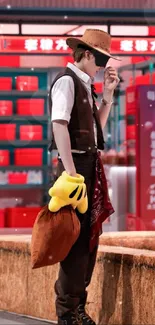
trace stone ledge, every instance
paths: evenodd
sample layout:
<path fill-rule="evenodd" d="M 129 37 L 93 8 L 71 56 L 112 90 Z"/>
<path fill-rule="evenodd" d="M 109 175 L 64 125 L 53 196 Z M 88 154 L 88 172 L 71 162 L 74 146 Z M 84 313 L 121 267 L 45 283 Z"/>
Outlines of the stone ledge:
<path fill-rule="evenodd" d="M 141 249 L 152 250 L 154 251 L 155 249 L 155 231 L 139 231 L 127 232 L 123 231 L 121 232 L 109 232 L 105 233 L 100 236 L 100 243 L 101 245 L 114 246 L 125 247 Z"/>
<path fill-rule="evenodd" d="M 155 273 L 155 252 L 148 250 L 126 247 L 100 245 L 98 252 L 96 264 L 91 284 L 88 289 L 88 294 L 87 309 L 96 322 L 101 325 L 144 325 L 146 324 L 155 325 L 155 297 L 154 293 Z M 45 319 L 52 320 L 56 320 L 54 301 L 55 301 L 55 294 L 53 288 L 58 272 L 58 265 L 32 270 L 30 263 L 30 235 L 20 235 L 16 236 L 0 236 L 0 307 L 1 309 Z M 136 234 L 131 233 L 129 237 L 131 241 Z M 115 234 L 115 240 L 119 240 L 119 236 Z M 124 235 L 120 234 L 120 241 Z M 102 237 L 100 243 L 102 242 Z"/>

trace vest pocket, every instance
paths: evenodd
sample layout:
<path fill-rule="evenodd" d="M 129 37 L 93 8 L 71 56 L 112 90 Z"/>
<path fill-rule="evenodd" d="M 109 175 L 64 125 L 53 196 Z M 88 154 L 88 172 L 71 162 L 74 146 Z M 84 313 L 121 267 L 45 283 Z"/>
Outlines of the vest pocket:
<path fill-rule="evenodd" d="M 76 130 L 72 132 L 74 133 L 73 134 L 74 140 L 73 140 L 75 144 L 74 148 L 71 149 L 83 150 L 81 151 L 87 151 L 91 149 L 89 149 L 92 145 L 92 140 L 90 134 L 91 133 L 87 130 Z"/>

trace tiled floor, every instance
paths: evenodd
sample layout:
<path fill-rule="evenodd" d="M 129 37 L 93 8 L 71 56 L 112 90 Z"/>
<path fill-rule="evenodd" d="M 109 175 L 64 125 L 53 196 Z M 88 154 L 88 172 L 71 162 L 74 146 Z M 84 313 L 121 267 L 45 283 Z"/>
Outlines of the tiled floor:
<path fill-rule="evenodd" d="M 0 325 L 54 325 L 57 323 L 54 323 L 47 321 L 34 318 L 26 317 L 27 316 L 18 315 L 16 314 L 3 311 L 0 311 Z"/>

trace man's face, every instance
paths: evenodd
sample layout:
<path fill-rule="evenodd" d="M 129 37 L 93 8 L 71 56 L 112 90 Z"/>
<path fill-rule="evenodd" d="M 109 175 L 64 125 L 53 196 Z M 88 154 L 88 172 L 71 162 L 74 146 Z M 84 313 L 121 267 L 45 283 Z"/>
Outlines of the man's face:
<path fill-rule="evenodd" d="M 99 70 L 104 69 L 109 59 L 110 58 L 96 51 L 86 51 L 85 54 L 85 71 L 89 76 L 93 78 Z"/>

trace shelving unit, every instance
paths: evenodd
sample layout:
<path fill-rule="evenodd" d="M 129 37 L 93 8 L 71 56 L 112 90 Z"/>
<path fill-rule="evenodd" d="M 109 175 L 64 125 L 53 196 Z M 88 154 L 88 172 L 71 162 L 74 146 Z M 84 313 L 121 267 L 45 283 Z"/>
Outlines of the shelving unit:
<path fill-rule="evenodd" d="M 37 120 L 37 124 L 40 123 L 42 124 L 43 122 L 47 122 L 49 118 L 48 115 L 40 116 L 30 116 L 26 115 L 24 116 L 20 116 L 15 114 L 11 116 L 1 116 L 0 118 L 0 122 L 13 122 L 11 121 L 18 122 L 26 122 L 24 121 L 35 122 L 35 124 Z"/>
<path fill-rule="evenodd" d="M 48 69 L 29 69 L 31 68 L 23 69 L 20 68 L 14 69 L 1 68 L 0 71 L 0 77 L 11 77 L 13 81 L 12 90 L 8 91 L 0 91 L 0 100 L 11 100 L 13 103 L 13 114 L 10 116 L 0 116 L 0 124 L 10 123 L 16 124 L 16 140 L 0 141 L 0 150 L 8 149 L 10 153 L 10 165 L 6 166 L 0 166 L 0 172 L 4 173 L 11 172 L 27 172 L 32 171 L 36 172 L 41 171 L 43 180 L 42 184 L 4 184 L 0 183 L 1 190 L 4 190 L 4 197 L 5 195 L 5 191 L 12 193 L 17 190 L 21 190 L 21 195 L 27 195 L 22 191 L 28 190 L 32 191 L 33 195 L 35 195 L 35 191 L 42 191 L 42 200 L 40 203 L 40 205 L 47 203 L 47 190 L 51 181 L 49 174 L 51 170 L 51 166 L 48 166 L 48 148 L 49 144 L 48 135 L 49 120 L 48 111 Z M 40 166 L 16 166 L 14 163 L 14 150 L 18 148 L 43 148 L 43 164 Z M 40 116 L 26 115 L 17 115 L 16 110 L 16 100 L 25 98 L 26 99 L 31 99 L 35 98 L 44 99 L 44 114 Z M 21 125 L 41 125 L 43 132 L 43 136 L 41 140 L 20 140 L 19 135 L 19 129 Z M 39 81 L 39 90 L 35 91 L 20 91 L 15 89 L 16 76 L 37 76 Z"/>
<path fill-rule="evenodd" d="M 117 95 L 115 94 L 114 100 L 113 107 L 111 110 L 107 123 L 107 126 L 105 132 L 105 136 L 107 133 L 109 137 L 107 137 L 106 142 L 106 149 L 108 150 L 112 148 L 113 148 L 118 151 L 120 150 L 120 147 L 125 139 L 126 141 L 125 132 L 123 138 L 121 138 L 121 134 L 120 133 L 122 125 L 121 126 L 121 121 L 124 121 L 124 130 L 125 128 L 126 117 L 125 110 L 125 101 L 124 104 L 124 109 L 123 113 L 119 111 L 122 103 L 121 102 L 124 95 L 125 97 L 125 90 L 121 90 L 121 88 L 117 87 Z M 134 83 L 136 69 L 137 70 L 141 70 L 143 75 L 149 72 L 150 74 L 150 84 L 152 83 L 152 79 L 151 75 L 155 70 L 155 60 L 153 57 L 149 60 L 145 61 L 134 64 L 129 64 L 118 68 L 118 73 L 121 77 L 121 73 L 125 71 L 132 71 L 133 81 Z M 127 124 L 133 124 L 133 120 L 129 120 Z"/>
<path fill-rule="evenodd" d="M 155 60 L 153 57 L 149 60 L 148 60 L 133 64 L 128 64 L 118 68 L 118 73 L 120 76 L 122 72 L 127 71 L 132 71 L 133 85 L 135 85 L 136 72 L 137 70 L 141 71 L 143 76 L 147 73 L 151 74 L 150 75 L 150 84 L 152 84 L 153 83 L 152 76 L 155 70 Z M 126 116 L 125 107 L 124 108 L 124 116 L 122 116 L 122 118 L 126 121 L 128 125 L 132 125 L 135 124 L 135 116 L 132 115 Z M 119 96 L 119 103 L 122 99 L 122 95 L 123 97 L 126 93 L 126 89 L 125 91 L 120 91 Z M 121 115 L 118 117 L 121 119 Z"/>
<path fill-rule="evenodd" d="M 2 171 L 9 171 L 7 170 L 11 171 L 9 170 L 14 171 L 21 171 L 25 170 L 26 171 L 32 169 L 36 171 L 40 170 L 44 170 L 46 171 L 52 167 L 46 165 L 38 166 L 21 166 L 9 165 L 7 166 L 1 166 L 0 169 Z"/>
<path fill-rule="evenodd" d="M 150 69 L 152 73 L 152 64 L 154 67 L 155 63 L 155 59 L 153 57 L 149 60 L 143 61 L 138 63 L 125 65 L 119 68 L 118 69 L 118 73 L 120 73 L 126 70 L 131 71 L 133 72 L 133 76 L 134 76 L 134 72 L 137 70 L 142 70 L 143 72 L 150 71 Z"/>
<path fill-rule="evenodd" d="M 49 144 L 48 140 L 43 140 L 39 141 L 29 140 L 26 141 L 22 140 L 13 140 L 15 141 L 10 140 L 9 142 L 7 141 L 0 141 L 0 147 L 7 147 L 11 145 L 15 147 L 24 147 L 22 146 L 31 147 L 40 147 L 47 146 Z"/>
<path fill-rule="evenodd" d="M 2 185 L 2 188 L 6 190 L 10 190 L 21 189 L 31 189 L 29 188 L 34 189 L 36 189 L 37 186 L 37 189 L 41 189 L 42 190 L 47 188 L 47 186 L 46 185 L 42 185 L 38 184 L 37 185 L 33 184 L 10 184 L 6 185 Z"/>
<path fill-rule="evenodd" d="M 2 100 L 4 96 L 6 98 L 7 95 L 7 99 L 12 97 L 27 98 L 33 97 L 34 98 L 40 98 L 47 97 L 48 93 L 46 90 L 32 91 L 23 91 L 13 90 L 9 91 L 0 91 L 0 97 Z"/>
<path fill-rule="evenodd" d="M 119 125 L 121 121 L 125 121 L 125 111 L 124 109 L 124 114 L 121 114 L 120 109 L 120 99 L 122 95 L 125 95 L 125 91 L 118 89 L 117 94 L 117 96 L 115 93 L 113 106 L 110 112 L 110 114 L 107 123 L 105 134 L 107 136 L 108 134 L 108 137 L 106 139 L 106 150 L 113 149 L 113 148 L 118 151 L 120 150 L 120 147 L 122 143 L 122 141 L 120 133 L 120 125 Z"/>

